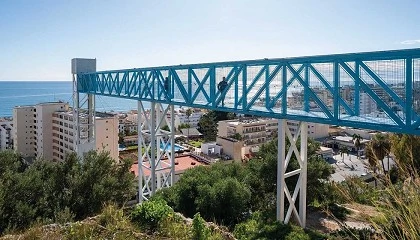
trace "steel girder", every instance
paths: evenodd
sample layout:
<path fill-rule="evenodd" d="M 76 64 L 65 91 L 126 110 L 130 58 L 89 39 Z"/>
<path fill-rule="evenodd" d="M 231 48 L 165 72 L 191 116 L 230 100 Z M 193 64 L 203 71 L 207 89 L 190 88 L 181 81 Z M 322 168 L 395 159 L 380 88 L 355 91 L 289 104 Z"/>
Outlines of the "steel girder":
<path fill-rule="evenodd" d="M 163 104 L 151 102 L 151 109 L 145 109 L 142 102 L 138 100 L 138 168 L 139 202 L 146 200 L 152 196 L 158 189 L 165 187 L 169 187 L 173 185 L 175 180 L 175 145 L 174 138 L 175 134 L 174 115 L 174 106 L 170 105 L 164 106 Z M 165 124 L 170 128 L 169 132 L 161 129 Z"/>
<path fill-rule="evenodd" d="M 420 134 L 420 49 L 388 51 L 290 58 L 196 64 L 107 71 L 79 74 L 77 90 L 81 93 L 86 93 L 160 103 L 219 110 L 277 118 L 378 130 L 414 134 Z M 219 91 L 217 85 L 225 76 L 228 83 L 226 89 Z M 165 89 L 164 81 L 167 76 L 170 81 L 169 88 Z M 225 105 L 220 104 L 225 97 Z"/>

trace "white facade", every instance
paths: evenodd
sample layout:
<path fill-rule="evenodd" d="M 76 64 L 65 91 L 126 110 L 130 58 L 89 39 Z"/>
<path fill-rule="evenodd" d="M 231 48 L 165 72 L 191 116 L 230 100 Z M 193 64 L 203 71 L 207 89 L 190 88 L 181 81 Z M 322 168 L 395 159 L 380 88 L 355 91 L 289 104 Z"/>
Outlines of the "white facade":
<path fill-rule="evenodd" d="M 223 147 L 223 152 L 231 157 L 235 160 L 240 160 L 244 159 L 245 155 L 259 150 L 259 146 L 273 139 L 277 131 L 278 119 L 262 118 L 257 119 L 253 118 L 245 118 L 242 119 L 219 121 L 218 128 L 218 134 L 217 143 Z M 233 138 L 239 136 L 240 139 L 235 139 Z"/>
<path fill-rule="evenodd" d="M 0 118 L 0 150 L 11 149 L 13 149 L 13 125 L 12 118 Z"/>
<path fill-rule="evenodd" d="M 308 129 L 308 138 L 312 138 L 315 139 L 327 137 L 329 136 L 328 132 L 329 128 L 329 125 L 314 123 L 308 123 L 310 122 L 307 123 Z M 294 135 L 296 134 L 299 123 L 295 121 L 287 121 L 287 124 L 290 130 L 292 135 Z"/>
<path fill-rule="evenodd" d="M 218 134 L 217 143 L 223 147 L 224 153 L 228 154 L 236 160 L 239 158 L 243 159 L 248 154 L 259 151 L 259 147 L 263 144 L 274 139 L 277 135 L 278 127 L 278 119 L 266 118 L 260 118 L 256 119 L 244 118 L 246 119 L 220 121 L 218 127 Z M 313 123 L 307 123 L 308 127 L 308 137 L 316 139 L 329 136 L 328 132 L 329 128 L 328 125 Z M 287 121 L 287 124 L 293 136 L 297 133 L 298 122 L 292 121 Z M 241 149 L 229 149 L 233 147 L 236 148 L 240 146 Z M 232 139 L 239 135 L 239 139 Z M 238 144 L 239 141 L 242 144 Z"/>
<path fill-rule="evenodd" d="M 376 111 L 376 105 L 375 101 L 367 94 L 368 93 L 362 92 L 359 97 L 359 108 L 360 114 L 368 114 L 373 112 Z"/>
<path fill-rule="evenodd" d="M 53 103 L 44 103 L 33 106 L 18 106 L 13 109 L 13 121 L 14 131 L 13 135 L 14 143 L 14 149 L 19 152 L 25 157 L 33 157 L 31 158 L 43 157 L 46 159 L 52 159 L 53 152 L 52 151 L 52 114 L 56 111 L 68 111 L 69 106 L 68 103 L 57 102 Z"/>
<path fill-rule="evenodd" d="M 128 131 L 130 133 L 138 132 L 138 126 L 137 122 L 132 122 L 126 119 L 121 119 L 120 117 L 119 121 L 118 128 L 119 133 L 125 134 Z"/>
<path fill-rule="evenodd" d="M 179 125 L 184 124 L 189 124 L 191 128 L 194 128 L 198 127 L 198 123 L 203 114 L 203 113 L 201 110 L 197 109 L 192 109 L 192 112 L 188 119 L 185 109 L 177 109 L 175 113 L 175 126 L 178 130 Z"/>
<path fill-rule="evenodd" d="M 138 121 L 138 111 L 136 110 L 132 110 L 126 113 L 126 119 L 131 122 L 137 123 Z"/>
<path fill-rule="evenodd" d="M 13 111 L 13 121 L 14 129 L 13 133 L 14 145 L 15 150 L 21 153 L 24 157 L 35 158 L 42 157 L 47 160 L 62 161 L 67 153 L 75 150 L 75 132 L 73 124 L 73 113 L 70 109 L 68 103 L 56 102 L 58 103 L 44 103 L 33 106 L 23 106 L 15 107 Z M 108 114 L 96 113 L 96 149 L 100 150 L 104 149 L 110 152 L 111 158 L 118 159 L 118 120 L 116 116 Z"/>
<path fill-rule="evenodd" d="M 361 129 L 346 127 L 341 127 L 346 134 L 350 136 L 352 136 L 355 134 L 360 136 L 364 139 L 368 140 L 372 139 L 373 136 L 379 132 L 377 131 L 369 130 L 365 129 Z"/>

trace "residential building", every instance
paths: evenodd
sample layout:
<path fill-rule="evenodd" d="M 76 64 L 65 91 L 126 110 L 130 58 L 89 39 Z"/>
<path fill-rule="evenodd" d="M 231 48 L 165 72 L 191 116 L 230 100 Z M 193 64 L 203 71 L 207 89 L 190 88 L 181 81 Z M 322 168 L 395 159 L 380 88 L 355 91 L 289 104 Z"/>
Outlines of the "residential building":
<path fill-rule="evenodd" d="M 184 124 L 189 124 L 191 128 L 195 128 L 198 127 L 198 123 L 203 113 L 200 109 L 196 109 L 192 108 L 192 112 L 190 116 L 188 117 L 186 113 L 187 109 L 181 108 L 177 109 L 175 109 L 175 115 L 174 124 L 176 129 L 178 129 L 179 125 Z"/>
<path fill-rule="evenodd" d="M 363 92 L 361 92 L 359 98 L 359 106 L 360 114 L 368 114 L 373 112 L 377 110 L 377 107 L 375 102 L 367 93 Z"/>
<path fill-rule="evenodd" d="M 11 149 L 13 149 L 13 122 L 11 117 L 3 117 L 5 118 L 0 118 L 0 150 Z"/>
<path fill-rule="evenodd" d="M 278 119 L 268 118 L 243 118 L 241 119 L 220 121 L 218 127 L 218 136 L 216 142 L 223 147 L 223 153 L 228 155 L 235 160 L 242 160 L 245 156 L 259 151 L 259 147 L 263 144 L 274 139 L 277 135 L 278 127 Z M 308 123 L 308 137 L 316 139 L 328 136 L 328 130 L 329 126 L 327 125 L 312 123 Z M 292 121 L 288 121 L 287 124 L 292 134 L 293 135 L 297 133 L 298 127 L 298 122 Z"/>
<path fill-rule="evenodd" d="M 118 127 L 119 133 L 131 135 L 133 133 L 137 133 L 138 131 L 138 126 L 137 122 L 133 122 L 127 119 L 128 118 L 123 115 L 121 115 L 117 118 L 119 118 L 119 122 Z"/>
<path fill-rule="evenodd" d="M 73 113 L 70 108 L 68 103 L 60 102 L 53 102 L 49 103 L 42 103 L 32 106 L 19 106 L 14 108 L 13 113 L 13 124 L 14 128 L 13 135 L 14 148 L 25 157 L 31 159 L 39 157 L 46 159 L 57 161 L 63 160 L 66 153 L 75 150 L 75 132 L 73 124 Z M 96 149 L 109 151 L 112 158 L 118 159 L 118 120 L 115 116 L 110 114 L 96 113 Z"/>
<path fill-rule="evenodd" d="M 240 118 L 242 119 L 220 121 L 218 127 L 218 136 L 216 142 L 223 147 L 223 153 L 228 155 L 235 160 L 242 160 L 247 153 L 256 152 L 259 150 L 259 146 L 266 142 L 274 137 L 277 131 L 277 127 L 276 127 L 278 120 L 274 119 L 254 118 Z"/>
<path fill-rule="evenodd" d="M 329 125 L 314 123 L 308 123 L 310 122 L 307 123 L 308 129 L 308 137 L 313 139 L 317 139 L 322 138 L 329 136 L 328 132 L 329 128 Z M 299 123 L 296 121 L 287 121 L 287 124 L 292 135 L 296 134 L 298 129 Z"/>
<path fill-rule="evenodd" d="M 53 160 L 63 160 L 66 153 L 74 151 L 75 147 L 74 131 L 73 126 L 73 111 L 68 111 L 64 112 L 53 112 Z M 116 160 L 118 159 L 118 119 L 116 115 L 107 113 L 96 112 L 95 117 L 95 136 L 96 150 L 100 151 L 104 150 L 109 152 L 111 157 Z"/>

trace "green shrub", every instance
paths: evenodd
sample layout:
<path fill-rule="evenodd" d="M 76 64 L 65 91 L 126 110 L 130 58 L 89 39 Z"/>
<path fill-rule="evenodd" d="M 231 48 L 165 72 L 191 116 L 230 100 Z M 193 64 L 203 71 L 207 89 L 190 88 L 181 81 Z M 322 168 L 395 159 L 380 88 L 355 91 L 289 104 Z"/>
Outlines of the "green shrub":
<path fill-rule="evenodd" d="M 99 224 L 107 228 L 107 230 L 111 231 L 112 232 L 116 232 L 123 229 L 128 229 L 131 227 L 130 224 L 128 217 L 125 216 L 123 210 L 119 208 L 114 204 L 109 204 L 111 205 L 106 205 L 103 209 L 101 214 L 98 216 L 98 220 Z"/>
<path fill-rule="evenodd" d="M 78 223 L 72 223 L 68 229 L 66 236 L 69 240 L 89 239 L 93 239 L 97 238 L 98 235 L 100 230 L 94 225 L 77 222 Z"/>
<path fill-rule="evenodd" d="M 178 215 L 174 215 L 164 219 L 159 226 L 159 235 L 166 237 L 171 237 L 169 238 L 181 240 L 182 239 L 189 240 L 193 238 L 192 235 L 192 227 L 184 223 L 182 219 Z"/>
<path fill-rule="evenodd" d="M 288 224 L 284 224 L 280 222 L 276 221 L 272 221 L 266 218 L 267 216 L 260 212 L 256 212 L 246 221 L 236 225 L 233 233 L 235 237 L 242 240 L 263 239 L 279 239 L 290 240 L 311 239 L 311 237 L 302 228 Z M 312 239 L 319 239 L 323 239 L 323 237 L 312 233 Z"/>
<path fill-rule="evenodd" d="M 165 201 L 159 198 L 155 198 L 148 201 L 146 201 L 141 204 L 136 206 L 134 210 L 131 213 L 131 221 L 137 224 L 146 230 L 151 231 L 156 231 L 158 227 L 165 219 L 174 215 L 173 209 L 167 205 Z"/>
<path fill-rule="evenodd" d="M 350 211 L 344 207 L 341 206 L 337 204 L 330 204 L 326 207 L 328 208 L 327 210 L 338 219 L 341 220 L 346 220 L 347 215 L 351 212 Z"/>
<path fill-rule="evenodd" d="M 193 239 L 196 240 L 205 240 L 209 238 L 211 234 L 211 232 L 209 228 L 205 225 L 205 221 L 204 220 L 200 215 L 199 213 L 196 213 L 194 216 L 192 225 L 193 229 Z"/>
<path fill-rule="evenodd" d="M 373 205 L 379 198 L 379 193 L 378 189 L 371 185 L 365 182 L 361 179 L 357 177 L 347 177 L 345 181 L 337 185 L 336 184 L 336 189 L 340 194 L 344 201 L 349 202 L 354 202 L 362 204 Z"/>

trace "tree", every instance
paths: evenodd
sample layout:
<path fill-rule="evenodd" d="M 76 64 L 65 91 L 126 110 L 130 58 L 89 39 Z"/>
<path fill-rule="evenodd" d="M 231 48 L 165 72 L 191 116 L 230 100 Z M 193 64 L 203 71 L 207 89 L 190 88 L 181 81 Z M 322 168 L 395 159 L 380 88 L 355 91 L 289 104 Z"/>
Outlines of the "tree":
<path fill-rule="evenodd" d="M 190 108 L 189 107 L 186 111 L 187 121 L 188 119 L 188 125 L 190 125 L 190 117 L 192 114 L 192 109 Z M 187 131 L 188 132 L 187 135 L 188 135 L 187 138 L 187 144 L 189 141 L 189 129 L 191 128 L 188 128 Z"/>
<path fill-rule="evenodd" d="M 166 131 L 170 132 L 170 129 L 168 125 L 166 125 L 161 128 L 161 129 Z"/>
<path fill-rule="evenodd" d="M 343 164 L 344 162 L 344 157 L 346 153 L 348 156 L 349 152 L 349 151 L 347 147 L 343 146 L 340 148 L 340 155 L 342 158 Z"/>
<path fill-rule="evenodd" d="M 200 119 L 198 125 L 199 129 L 198 129 L 203 135 L 204 140 L 208 142 L 209 141 L 214 141 L 216 140 L 217 132 L 217 124 L 215 115 L 214 111 L 209 111 L 209 112 L 203 115 Z"/>
<path fill-rule="evenodd" d="M 230 136 L 231 138 L 241 141 L 242 139 L 242 135 L 238 133 L 233 134 L 235 135 Z"/>
<path fill-rule="evenodd" d="M 276 206 L 276 200 L 275 196 L 276 192 L 277 166 L 278 158 L 277 149 L 277 139 L 274 139 L 261 147 L 256 156 L 249 161 L 247 168 L 249 172 L 245 180 L 250 186 L 253 198 L 253 210 L 263 210 L 261 209 L 273 210 Z M 329 191 L 327 181 L 329 177 L 333 172 L 333 168 L 324 160 L 320 157 L 316 153 L 320 146 L 321 145 L 312 139 L 308 139 L 308 149 L 307 153 L 308 157 L 307 182 L 308 193 L 307 200 L 310 203 L 316 200 L 320 202 L 328 199 Z M 299 164 L 295 156 L 293 155 L 289 163 L 287 171 L 291 171 L 297 169 Z M 290 190 L 294 188 L 293 184 L 297 181 L 297 178 L 289 177 L 286 182 Z M 289 141 L 286 141 L 286 147 L 287 149 L 290 145 Z"/>
<path fill-rule="evenodd" d="M 55 162 L 39 159 L 29 166 L 25 165 L 21 157 L 13 152 L 0 152 L 0 233 L 7 229 L 24 229 L 38 220 L 56 221 L 66 210 L 77 219 L 81 219 L 85 217 L 99 212 L 105 202 L 112 202 L 122 205 L 135 195 L 134 178 L 129 171 L 131 163 L 126 161 L 119 165 L 106 153 L 89 152 L 80 160 L 75 154 L 68 155 L 64 162 Z"/>
<path fill-rule="evenodd" d="M 367 160 L 368 158 L 368 162 L 370 169 L 372 169 L 375 181 L 375 186 L 376 188 L 377 184 L 376 174 L 378 162 L 376 156 L 375 158 L 372 142 L 369 142 L 365 147 L 365 153 Z"/>
<path fill-rule="evenodd" d="M 420 136 L 417 136 L 405 134 L 392 134 L 390 138 L 391 144 L 391 150 L 394 155 L 399 166 L 403 171 L 401 172 L 407 172 L 410 176 L 414 176 L 416 172 L 419 172 L 420 168 Z M 404 177 L 409 177 L 408 175 Z"/>
<path fill-rule="evenodd" d="M 125 137 L 124 133 L 119 133 L 118 136 L 118 143 L 120 144 L 124 144 L 124 135 Z"/>
<path fill-rule="evenodd" d="M 179 131 L 181 131 L 181 129 L 186 129 L 190 128 L 190 125 L 187 123 L 181 123 L 178 127 Z"/>
<path fill-rule="evenodd" d="M 353 134 L 352 137 L 352 139 L 357 150 L 357 157 L 359 160 L 360 156 L 360 153 L 359 153 L 361 145 L 361 141 L 364 139 L 358 134 Z"/>
<path fill-rule="evenodd" d="M 381 161 L 383 173 L 385 173 L 384 158 L 389 155 L 391 147 L 391 144 L 388 135 L 380 133 L 379 133 L 375 135 L 374 136 L 371 141 L 371 146 L 374 157 L 377 161 Z M 389 158 L 388 160 L 388 169 L 389 167 Z"/>
<path fill-rule="evenodd" d="M 207 167 L 201 166 L 186 171 L 178 182 L 173 187 L 162 190 L 158 195 L 161 194 L 171 207 L 189 217 L 193 217 L 195 213 L 200 212 L 204 219 L 211 221 L 216 220 L 217 222 L 232 226 L 240 221 L 244 217 L 244 213 L 248 211 L 251 198 L 251 193 L 249 188 L 243 180 L 246 172 L 243 166 L 237 163 L 227 164 L 217 163 Z"/>
<path fill-rule="evenodd" d="M 230 120 L 236 118 L 236 114 L 235 113 L 220 111 L 214 111 L 212 110 L 209 112 L 213 112 L 215 116 L 217 122 L 219 121 Z"/>

